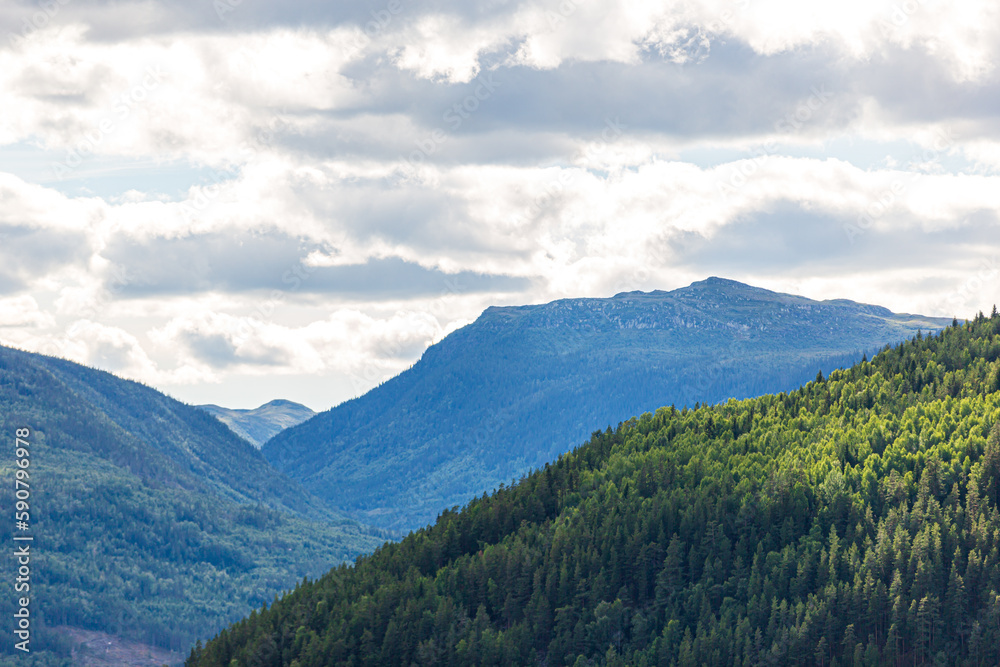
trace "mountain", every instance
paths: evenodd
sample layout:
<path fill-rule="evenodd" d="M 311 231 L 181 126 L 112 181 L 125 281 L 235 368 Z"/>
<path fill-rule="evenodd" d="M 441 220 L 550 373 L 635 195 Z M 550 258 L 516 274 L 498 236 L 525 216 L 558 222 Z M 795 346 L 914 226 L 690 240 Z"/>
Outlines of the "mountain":
<path fill-rule="evenodd" d="M 542 305 L 488 308 L 477 320 L 429 348 L 413 367 L 357 399 L 353 399 L 273 437 L 262 449 L 266 459 L 314 493 L 366 523 L 409 530 L 430 523 L 441 509 L 456 505 L 545 464 L 587 437 L 591 431 L 663 405 L 691 406 L 791 389 L 824 372 L 850 365 L 867 353 L 925 331 L 942 329 L 950 320 L 895 314 L 883 308 L 841 300 L 820 302 L 797 296 L 776 293 L 728 280 L 713 278 L 670 292 L 630 292 L 603 299 L 566 299 Z"/>
<path fill-rule="evenodd" d="M 310 582 L 227 630 L 190 656 L 187 667 L 223 667 L 233 664 L 316 666 L 473 665 L 621 666 L 810 664 L 825 665 L 1000 665 L 1000 315 L 984 317 L 882 351 L 873 359 L 815 380 L 794 391 L 693 409 L 662 408 L 592 436 L 588 443 L 512 485 L 440 516 L 436 524 Z"/>
<path fill-rule="evenodd" d="M 284 429 L 297 425 L 314 416 L 316 412 L 305 406 L 291 401 L 278 399 L 269 402 L 255 409 L 230 409 L 211 404 L 197 406 L 220 420 L 236 433 L 259 449 L 266 441 Z"/>
<path fill-rule="evenodd" d="M 196 639 L 205 637 L 309 575 L 316 575 L 377 546 L 384 538 L 329 510 L 324 503 L 268 464 L 259 451 L 202 410 L 174 400 L 146 386 L 61 359 L 0 347 L 0 428 L 10 447 L 0 466 L 5 483 L 0 491 L 0 512 L 14 520 L 15 470 L 26 472 L 30 531 L 34 538 L 30 592 L 33 636 L 32 654 L 65 654 L 70 646 L 52 626 L 106 633 L 150 645 L 186 651 Z M 19 429 L 27 429 L 29 464 L 22 470 L 15 461 L 14 438 Z M 0 599 L 0 614 L 11 620 L 16 602 L 12 589 Z M 12 642 L 5 642 L 3 651 L 13 651 Z"/>

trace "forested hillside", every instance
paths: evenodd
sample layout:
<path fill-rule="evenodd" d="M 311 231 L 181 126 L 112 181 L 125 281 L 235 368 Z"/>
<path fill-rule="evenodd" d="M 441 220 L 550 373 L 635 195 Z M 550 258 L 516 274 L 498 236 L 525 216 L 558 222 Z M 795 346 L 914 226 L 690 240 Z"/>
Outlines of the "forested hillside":
<path fill-rule="evenodd" d="M 1000 648 L 1000 318 L 994 313 L 882 351 L 874 359 L 811 381 L 796 391 L 690 410 L 660 409 L 593 436 L 587 443 L 511 486 L 441 515 L 436 524 L 309 583 L 230 628 L 190 656 L 188 667 L 374 665 L 839 665 L 999 664 Z"/>
<path fill-rule="evenodd" d="M 377 546 L 382 538 L 327 510 L 321 501 L 269 466 L 257 450 L 204 411 L 178 402 L 146 386 L 62 360 L 0 347 L 0 430 L 11 446 L 0 464 L 0 476 L 9 481 L 0 492 L 0 511 L 14 523 L 14 431 L 30 429 L 30 534 L 35 535 L 30 594 L 36 659 L 45 648 L 64 654 L 68 647 L 50 627 L 66 625 L 101 631 L 168 648 L 187 650 L 196 639 L 235 620 L 292 585 L 306 573 L 318 574 Z M 15 603 L 13 559 L 7 559 L 6 595 L 0 597 L 0 610 L 9 628 Z M 5 642 L 3 652 L 13 650 L 12 642 Z"/>
<path fill-rule="evenodd" d="M 535 306 L 488 308 L 476 322 L 455 332 L 427 350 L 417 365 L 369 392 L 276 435 L 262 450 L 269 461 L 325 500 L 366 523 L 410 530 L 429 524 L 442 508 L 462 503 L 557 457 L 586 438 L 592 431 L 664 405 L 691 406 L 794 389 L 822 371 L 848 366 L 888 344 L 946 326 L 950 320 L 893 314 L 886 309 L 842 300 L 821 302 L 751 287 L 734 281 L 712 278 L 672 292 L 626 293 L 607 299 L 571 299 Z"/>

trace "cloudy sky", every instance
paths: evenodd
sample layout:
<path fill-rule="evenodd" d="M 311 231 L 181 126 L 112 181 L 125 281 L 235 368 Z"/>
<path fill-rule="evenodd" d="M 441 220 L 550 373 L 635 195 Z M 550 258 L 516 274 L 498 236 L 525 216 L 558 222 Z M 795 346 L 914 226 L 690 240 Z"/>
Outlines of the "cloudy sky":
<path fill-rule="evenodd" d="M 1 0 L 0 5 L 0 341 L 94 365 L 151 384 L 185 401 L 248 407 L 282 396 L 322 410 L 376 385 L 413 363 L 425 348 L 493 304 L 521 304 L 634 290 L 673 289 L 714 274 L 814 298 L 847 298 L 930 315 L 967 316 L 1000 300 L 1000 12 L 995 2 L 921 0 L 816 2 L 756 0 L 380 0 L 369 2 L 229 0 Z"/>

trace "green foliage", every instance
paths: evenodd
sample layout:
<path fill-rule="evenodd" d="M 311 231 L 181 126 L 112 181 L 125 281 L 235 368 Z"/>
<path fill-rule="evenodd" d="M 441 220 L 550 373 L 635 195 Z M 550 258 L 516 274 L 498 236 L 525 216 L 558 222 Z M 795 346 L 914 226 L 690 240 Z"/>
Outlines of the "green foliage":
<path fill-rule="evenodd" d="M 724 280 L 711 279 L 674 292 L 628 293 L 608 299 L 571 299 L 535 306 L 487 309 L 478 320 L 428 349 L 416 366 L 362 396 L 275 436 L 262 450 L 269 461 L 328 502 L 366 523 L 407 530 L 428 525 L 442 508 L 463 502 L 551 461 L 585 439 L 592 430 L 670 403 L 680 406 L 715 402 L 792 389 L 823 373 L 855 363 L 864 353 L 911 337 L 919 328 L 938 329 L 950 322 L 895 315 L 884 309 L 845 301 L 820 302 L 775 293 Z"/>
<path fill-rule="evenodd" d="M 302 581 L 372 549 L 383 540 L 325 509 L 322 503 L 272 468 L 254 448 L 199 409 L 179 403 L 147 387 L 65 361 L 0 347 L 0 431 L 12 446 L 16 428 L 30 427 L 30 520 L 34 535 L 30 597 L 34 628 L 33 653 L 46 649 L 56 665 L 68 654 L 69 645 L 48 628 L 58 625 L 79 626 L 181 651 Z M 14 461 L 12 453 L 0 460 L 0 513 L 14 521 Z M 0 612 L 5 619 L 14 618 L 13 559 L 8 559 Z M 35 664 L 48 664 L 39 652 Z M 12 642 L 5 642 L 3 651 L 13 651 Z"/>
<path fill-rule="evenodd" d="M 1000 649 L 1000 396 L 990 380 L 1000 362 L 1000 317 L 984 318 L 885 350 L 872 359 L 791 392 L 690 410 L 663 408 L 592 436 L 588 443 L 508 487 L 441 514 L 436 524 L 306 585 L 229 628 L 190 655 L 188 667 L 243 665 L 351 666 L 432 665 L 759 665 L 999 664 Z"/>

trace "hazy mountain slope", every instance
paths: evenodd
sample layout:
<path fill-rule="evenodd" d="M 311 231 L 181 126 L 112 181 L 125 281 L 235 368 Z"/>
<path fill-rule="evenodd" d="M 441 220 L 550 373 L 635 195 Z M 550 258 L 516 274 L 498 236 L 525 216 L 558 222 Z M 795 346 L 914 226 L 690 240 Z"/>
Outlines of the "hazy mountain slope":
<path fill-rule="evenodd" d="M 39 418 L 49 419 L 53 427 L 66 430 L 61 445 L 99 455 L 152 481 L 163 481 L 186 488 L 209 490 L 234 500 L 264 504 L 316 516 L 332 516 L 325 505 L 273 470 L 252 447 L 202 410 L 179 402 L 145 385 L 57 358 L 31 355 L 28 359 L 37 371 L 34 379 L 42 385 L 40 392 L 47 402 L 38 405 Z M 83 437 L 92 429 L 97 429 L 93 437 Z M 58 408 L 59 414 L 46 414 L 54 408 Z M 13 350 L 3 350 L 8 354 L 19 354 Z M 32 406 L 26 402 L 29 414 Z"/>
<path fill-rule="evenodd" d="M 266 441 L 284 429 L 297 425 L 314 416 L 315 412 L 306 406 L 291 401 L 279 399 L 269 402 L 255 409 L 231 409 L 212 404 L 201 405 L 197 406 L 216 417 L 236 433 L 247 440 L 259 449 Z"/>
<path fill-rule="evenodd" d="M 809 383 L 796 391 L 691 410 L 663 408 L 592 436 L 589 442 L 513 486 L 441 516 L 436 525 L 303 586 L 260 613 L 233 626 L 188 659 L 189 667 L 262 664 L 300 667 L 446 665 L 517 665 L 637 667 L 704 665 L 997 665 L 1000 659 L 1000 316 L 994 315 L 883 351 L 873 360 Z"/>
<path fill-rule="evenodd" d="M 187 648 L 195 639 L 236 618 L 302 578 L 376 547 L 382 540 L 327 509 L 323 503 L 269 465 L 256 449 L 202 410 L 178 402 L 146 386 L 62 360 L 0 347 L 0 431 L 12 440 L 17 428 L 31 429 L 31 515 L 37 550 L 31 586 L 35 626 L 64 624 L 104 631 L 171 648 Z M 0 492 L 0 510 L 13 517 L 13 481 Z M 13 454 L 0 461 L 3 479 L 13 480 Z M 11 619 L 14 594 L 0 599 L 0 613 Z M 52 635 L 41 629 L 33 646 L 41 650 Z"/>
<path fill-rule="evenodd" d="M 537 306 L 489 308 L 475 321 L 428 349 L 412 368 L 357 399 L 348 401 L 272 438 L 262 450 L 267 459 L 321 497 L 372 524 L 409 528 L 427 524 L 442 508 L 455 505 L 557 457 L 596 429 L 665 404 L 690 405 L 793 388 L 823 372 L 853 363 L 869 352 L 924 330 L 941 328 L 949 321 L 894 314 L 883 308 L 842 301 L 818 302 L 714 278 L 672 292 L 628 293 L 605 299 L 570 299 Z"/>

